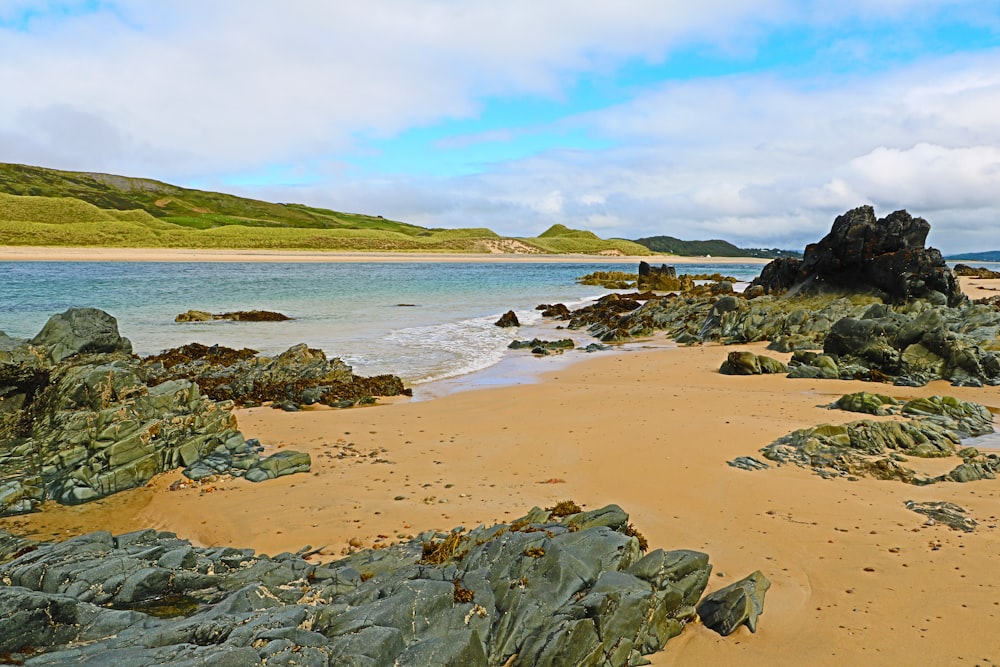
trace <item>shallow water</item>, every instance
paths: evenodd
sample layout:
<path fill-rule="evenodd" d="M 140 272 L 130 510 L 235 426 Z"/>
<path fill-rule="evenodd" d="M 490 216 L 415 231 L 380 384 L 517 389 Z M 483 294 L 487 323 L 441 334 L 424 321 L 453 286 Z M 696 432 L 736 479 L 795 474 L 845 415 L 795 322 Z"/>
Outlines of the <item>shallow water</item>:
<path fill-rule="evenodd" d="M 427 263 L 405 262 L 316 263 L 0 262 L 0 329 L 15 337 L 28 338 L 36 334 L 52 314 L 82 306 L 98 307 L 117 317 L 121 334 L 131 339 L 136 353 L 146 355 L 191 342 L 253 348 L 265 354 L 275 354 L 297 343 L 307 343 L 349 363 L 359 375 L 395 373 L 411 384 L 464 375 L 496 365 L 507 353 L 507 345 L 515 338 L 572 336 L 586 343 L 585 333 L 554 331 L 555 324 L 542 322 L 535 305 L 562 302 L 573 307 L 608 292 L 598 287 L 576 285 L 575 278 L 594 271 L 635 270 L 631 265 L 619 263 Z M 248 323 L 227 321 L 174 323 L 174 316 L 191 309 L 219 312 L 257 309 L 279 311 L 295 319 L 287 322 Z M 747 281 L 759 273 L 761 264 L 712 264 L 679 266 L 684 273 L 721 273 Z M 498 316 L 512 308 L 525 327 L 504 330 L 493 325 Z"/>

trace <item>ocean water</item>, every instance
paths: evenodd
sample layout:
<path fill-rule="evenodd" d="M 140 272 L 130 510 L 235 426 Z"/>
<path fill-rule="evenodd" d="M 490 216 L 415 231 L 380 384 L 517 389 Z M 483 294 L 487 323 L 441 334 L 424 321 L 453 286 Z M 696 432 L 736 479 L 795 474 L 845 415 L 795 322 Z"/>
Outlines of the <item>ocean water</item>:
<path fill-rule="evenodd" d="M 99 307 L 117 318 L 121 334 L 131 339 L 135 352 L 144 356 L 191 342 L 253 348 L 264 354 L 276 354 L 299 342 L 323 350 L 330 357 L 340 357 L 362 375 L 395 373 L 411 385 L 464 375 L 494 366 L 509 354 L 507 346 L 514 338 L 572 337 L 585 344 L 592 341 L 584 332 L 555 331 L 555 323 L 542 320 L 535 305 L 562 302 L 574 308 L 608 292 L 598 287 L 576 285 L 575 279 L 592 271 L 635 270 L 635 265 L 618 263 L 428 263 L 403 261 L 330 263 L 0 262 L 0 329 L 12 337 L 34 337 L 51 315 L 73 307 Z M 249 323 L 234 322 L 174 323 L 175 316 L 190 309 L 220 312 L 257 309 L 279 311 L 295 319 L 287 322 Z M 746 281 L 758 275 L 761 264 L 705 264 L 678 267 L 684 273 L 720 272 Z M 500 329 L 492 324 L 505 311 L 514 309 L 523 326 L 518 329 Z"/>

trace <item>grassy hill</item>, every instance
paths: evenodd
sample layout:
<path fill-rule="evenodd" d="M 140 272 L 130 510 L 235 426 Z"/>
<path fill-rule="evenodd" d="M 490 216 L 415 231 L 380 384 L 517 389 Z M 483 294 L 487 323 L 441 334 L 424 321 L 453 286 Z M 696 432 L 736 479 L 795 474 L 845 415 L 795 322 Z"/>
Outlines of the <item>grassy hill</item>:
<path fill-rule="evenodd" d="M 558 224 L 537 238 L 506 239 L 485 228 L 429 229 L 377 216 L 341 212 L 299 204 L 280 204 L 175 186 L 159 181 L 106 174 L 62 171 L 0 162 L 0 244 L 21 245 L 260 249 L 305 249 L 320 250 L 489 253 L 498 252 L 650 255 L 646 247 L 621 239 L 603 240 L 590 232 L 574 231 Z"/>
<path fill-rule="evenodd" d="M 776 249 L 748 248 L 740 248 L 725 240 L 685 241 L 669 236 L 656 236 L 636 239 L 635 243 L 642 245 L 653 252 L 686 256 L 739 257 L 773 258 L 782 257 L 801 257 L 801 252 Z"/>

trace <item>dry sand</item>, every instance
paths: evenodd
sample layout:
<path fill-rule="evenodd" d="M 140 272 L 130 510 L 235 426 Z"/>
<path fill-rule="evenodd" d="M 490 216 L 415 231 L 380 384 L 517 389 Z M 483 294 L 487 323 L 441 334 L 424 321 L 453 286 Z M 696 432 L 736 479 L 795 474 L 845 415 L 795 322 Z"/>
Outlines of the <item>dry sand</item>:
<path fill-rule="evenodd" d="M 597 263 L 635 263 L 646 261 L 652 264 L 757 263 L 764 264 L 769 260 L 752 258 L 598 255 L 563 254 L 554 255 L 518 253 L 514 254 L 408 253 L 294 251 L 288 250 L 228 250 L 60 247 L 26 246 L 0 246 L 0 261 L 145 261 L 168 262 L 528 262 Z"/>
<path fill-rule="evenodd" d="M 726 466 L 727 459 L 749 454 L 795 428 L 859 418 L 824 407 L 845 392 L 873 389 L 900 397 L 946 393 L 1000 408 L 1000 389 L 954 388 L 942 381 L 918 390 L 848 381 L 790 380 L 783 376 L 731 377 L 716 372 L 730 348 L 707 346 L 609 353 L 563 367 L 536 383 L 455 393 L 432 401 L 400 400 L 370 408 L 286 413 L 265 408 L 239 411 L 240 428 L 272 449 L 287 447 L 311 453 L 314 472 L 256 484 L 237 479 L 170 491 L 179 473 L 164 474 L 144 488 L 78 507 L 49 506 L 40 514 L 0 521 L 0 527 L 67 535 L 101 528 L 119 532 L 150 526 L 173 531 L 200 544 L 250 546 L 269 554 L 325 545 L 319 559 L 333 559 L 352 543 L 367 546 L 424 530 L 509 520 L 531 508 L 571 498 L 591 508 L 620 503 L 653 548 L 704 550 L 716 567 L 709 589 L 722 587 L 760 568 L 772 582 L 756 635 L 742 628 L 726 639 L 694 624 L 652 659 L 655 665 L 901 665 L 988 664 L 1000 662 L 1000 580 L 999 480 L 917 487 L 895 482 L 826 480 L 794 466 L 751 473 Z M 951 500 L 968 509 L 981 525 L 972 535 L 954 532 L 904 508 L 905 500 Z"/>

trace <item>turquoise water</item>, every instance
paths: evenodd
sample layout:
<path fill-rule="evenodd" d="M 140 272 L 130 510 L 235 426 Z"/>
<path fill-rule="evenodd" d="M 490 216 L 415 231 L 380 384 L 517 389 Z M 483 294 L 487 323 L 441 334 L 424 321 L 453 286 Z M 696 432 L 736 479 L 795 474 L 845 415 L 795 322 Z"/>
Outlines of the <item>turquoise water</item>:
<path fill-rule="evenodd" d="M 0 329 L 15 337 L 27 338 L 36 334 L 51 315 L 71 307 L 98 307 L 117 317 L 121 334 L 131 339 L 136 353 L 147 355 L 190 342 L 252 348 L 270 355 L 302 342 L 345 360 L 361 375 L 395 372 L 411 384 L 457 376 L 490 367 L 503 358 L 510 340 L 535 336 L 564 337 L 568 332 L 554 330 L 554 323 L 540 321 L 536 304 L 563 302 L 572 307 L 606 293 L 604 289 L 574 284 L 575 278 L 597 270 L 635 270 L 632 265 L 617 263 L 422 263 L 418 262 L 296 263 L 32 262 L 0 262 Z M 190 309 L 218 312 L 257 309 L 278 311 L 296 319 L 288 322 L 266 323 L 207 322 L 175 324 L 174 316 Z M 684 273 L 718 272 L 749 280 L 760 272 L 760 264 L 734 265 L 683 266 Z M 499 329 L 492 322 L 512 308 L 525 326 L 519 329 Z M 575 334 L 580 341 L 589 342 L 584 334 Z"/>

